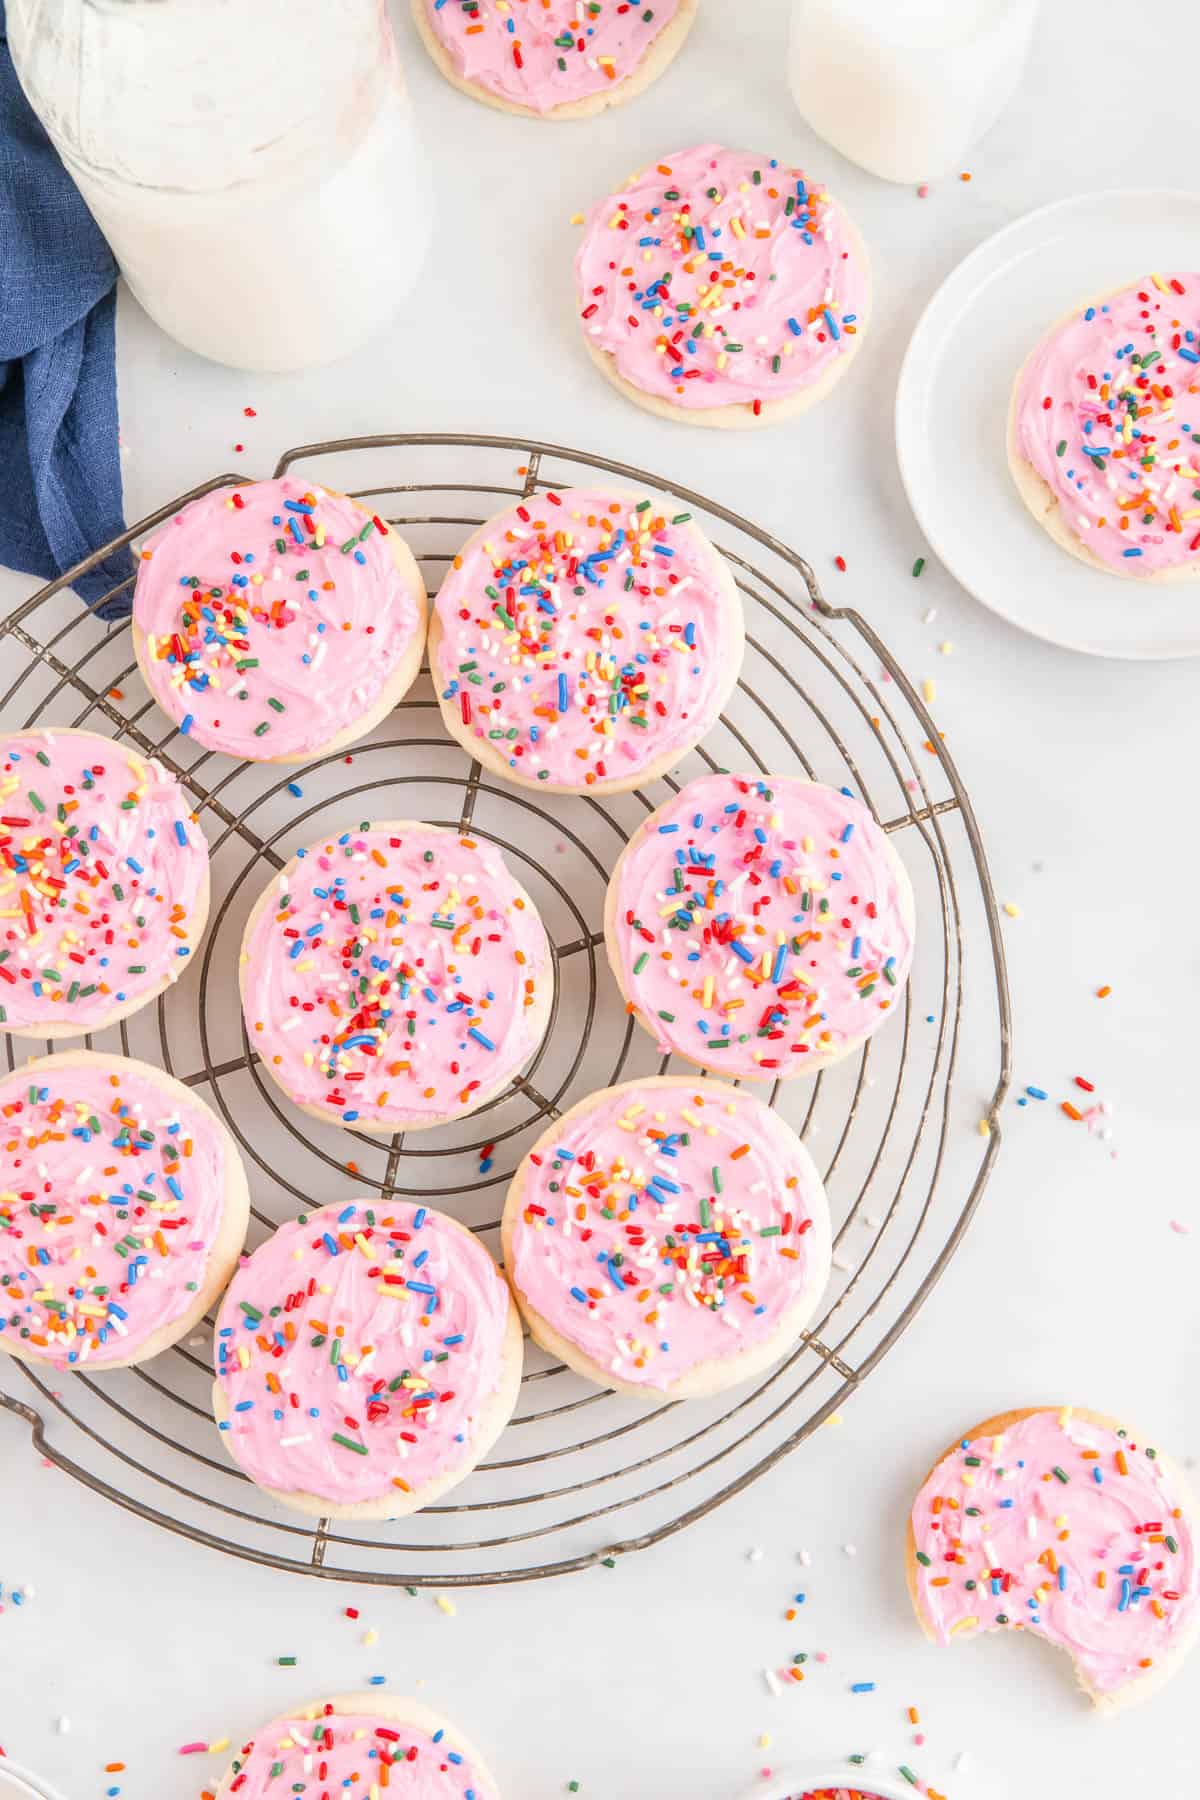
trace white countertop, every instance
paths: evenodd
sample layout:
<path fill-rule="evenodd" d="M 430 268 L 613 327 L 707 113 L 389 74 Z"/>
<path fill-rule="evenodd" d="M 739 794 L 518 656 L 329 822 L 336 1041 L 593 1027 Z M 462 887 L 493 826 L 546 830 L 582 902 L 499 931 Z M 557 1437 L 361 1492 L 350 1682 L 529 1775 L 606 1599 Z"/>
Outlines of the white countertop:
<path fill-rule="evenodd" d="M 191 1739 L 241 1738 L 290 1703 L 360 1686 L 375 1671 L 462 1721 L 516 1800 L 551 1800 L 573 1778 L 593 1800 L 728 1800 L 762 1768 L 801 1756 L 878 1748 L 955 1800 L 997 1795 L 1175 1796 L 1195 1790 L 1197 1663 L 1147 1707 L 1099 1724 L 1045 1646 L 1004 1637 L 944 1652 L 923 1642 L 908 1607 L 899 1548 L 905 1504 L 934 1455 L 971 1423 L 1010 1404 L 1071 1400 L 1124 1416 L 1182 1459 L 1200 1453 L 1196 1303 L 1200 1226 L 1194 1170 L 1194 1049 L 1178 997 L 1197 977 L 1195 952 L 1176 924 L 1194 909 L 1200 856 L 1180 822 L 1179 790 L 1200 753 L 1194 665 L 1125 665 L 1080 659 L 1021 637 L 964 596 L 931 559 L 919 584 L 909 573 L 923 546 L 900 489 L 892 448 L 892 396 L 901 354 L 918 313 L 944 274 L 981 238 L 1031 207 L 1087 188 L 1193 180 L 1195 103 L 1172 79 L 1195 37 L 1185 0 L 1160 0 L 1151 23 L 1113 0 L 1058 0 L 1047 6 L 1023 95 L 970 160 L 973 180 L 938 183 L 926 199 L 862 175 L 813 142 L 782 85 L 786 0 L 727 9 L 707 0 L 691 44 L 658 88 L 607 119 L 554 129 L 507 120 L 452 93 L 425 63 L 406 16 L 397 21 L 439 190 L 435 248 L 421 288 L 387 337 L 348 363 L 305 377 L 248 377 L 190 358 L 123 300 L 119 362 L 130 519 L 227 466 L 266 474 L 282 447 L 337 435 L 409 430 L 531 433 L 656 469 L 751 516 L 809 556 L 831 599 L 862 608 L 915 679 L 937 678 L 936 714 L 975 803 L 1002 902 L 1016 1020 L 1016 1088 L 1044 1086 L 1051 1102 L 1006 1108 L 1004 1144 L 988 1194 L 957 1258 L 906 1336 L 834 1424 L 747 1492 L 688 1532 L 620 1565 L 545 1583 L 459 1593 L 452 1618 L 429 1595 L 335 1586 L 256 1568 L 164 1534 L 40 1466 L 18 1421 L 0 1416 L 0 1582 L 35 1585 L 35 1597 L 0 1616 L 0 1744 L 79 1800 L 189 1797 L 217 1776 L 221 1759 L 175 1755 Z M 655 421 L 602 385 L 579 351 L 570 305 L 571 213 L 658 154 L 715 133 L 827 172 L 868 238 L 877 274 L 876 320 L 857 367 L 831 402 L 791 427 L 730 437 Z M 1069 1124 L 1055 1107 L 1081 1073 L 1114 1105 L 1111 1143 Z M 829 1652 L 802 1687 L 772 1698 L 760 1673 L 798 1650 Z M 992 1071 L 965 1064 L 959 1079 L 983 1101 Z M 793 1626 L 782 1615 L 802 1577 L 808 1601 Z M 914 1747 L 908 1706 L 917 1705 L 928 1743 Z M 2 606 L 31 585 L 3 574 Z"/>

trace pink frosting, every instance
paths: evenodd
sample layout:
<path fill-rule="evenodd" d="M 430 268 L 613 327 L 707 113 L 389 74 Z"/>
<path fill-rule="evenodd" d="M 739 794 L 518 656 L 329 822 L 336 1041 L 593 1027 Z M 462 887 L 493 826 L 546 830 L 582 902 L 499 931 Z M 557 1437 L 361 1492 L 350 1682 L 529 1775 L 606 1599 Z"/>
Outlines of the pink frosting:
<path fill-rule="evenodd" d="M 181 971 L 205 920 L 196 918 L 197 902 L 206 891 L 208 846 L 177 781 L 157 763 L 96 734 L 40 730 L 14 733 L 0 741 L 0 1023 L 19 1028 L 67 1025 L 84 1028 L 131 1010 Z"/>
<path fill-rule="evenodd" d="M 717 1083 L 699 1080 L 686 1086 L 650 1087 L 635 1083 L 600 1092 L 524 1165 L 520 1209 L 512 1223 L 512 1279 L 532 1309 L 594 1362 L 624 1381 L 659 1390 L 704 1363 L 761 1343 L 778 1329 L 786 1311 L 824 1284 L 830 1263 L 830 1227 L 824 1190 L 809 1154 L 791 1128 L 755 1096 Z"/>
<path fill-rule="evenodd" d="M 211 1251 L 223 1221 L 227 1176 L 227 1140 L 209 1110 L 197 1100 L 182 1102 L 116 1056 L 103 1066 L 31 1068 L 0 1080 L 0 1348 L 23 1345 L 60 1368 L 103 1365 L 129 1356 L 156 1333 L 184 1316 L 206 1281 Z"/>
<path fill-rule="evenodd" d="M 668 155 L 590 210 L 574 268 L 582 326 L 592 345 L 614 357 L 618 375 L 645 393 L 690 410 L 784 400 L 819 382 L 852 347 L 865 318 L 869 292 L 868 269 L 844 216 L 825 190 L 810 183 L 800 171 L 766 158 L 707 144 Z"/>
<path fill-rule="evenodd" d="M 1091 1688 L 1106 1695 L 1143 1676 L 1183 1641 L 1195 1624 L 1198 1592 L 1192 1517 L 1175 1481 L 1148 1446 L 1065 1410 L 1032 1413 L 998 1437 L 966 1439 L 935 1469 L 919 1493 L 912 1514 L 921 1609 L 939 1641 L 1002 1627 L 1023 1628 L 1069 1650 Z"/>
<path fill-rule="evenodd" d="M 461 79 L 506 102 L 545 114 L 558 106 L 585 100 L 616 87 L 637 69 L 650 47 L 678 13 L 680 0 L 655 0 L 634 4 L 624 0 L 502 0 L 423 0 L 428 22 Z"/>
<path fill-rule="evenodd" d="M 717 553 L 681 513 L 667 514 L 645 497 L 572 490 L 536 496 L 495 519 L 486 534 L 457 558 L 435 604 L 442 631 L 434 672 L 444 701 L 488 750 L 505 756 L 514 774 L 558 788 L 581 790 L 629 780 L 665 756 L 682 755 L 712 728 L 737 674 L 740 653 L 726 577 Z"/>
<path fill-rule="evenodd" d="M 433 1735 L 382 1716 L 327 1714 L 316 1718 L 285 1716 L 263 1727 L 234 1760 L 235 1780 L 231 1790 L 242 1800 L 279 1800 L 280 1796 L 298 1796 L 300 1800 L 332 1800 L 333 1795 L 353 1794 L 364 1800 L 394 1793 L 405 1800 L 499 1800 L 495 1789 L 456 1747 L 453 1730 L 439 1730 Z"/>
<path fill-rule="evenodd" d="M 244 1262 L 227 1291 L 216 1323 L 216 1376 L 231 1412 L 226 1429 L 231 1453 L 247 1474 L 260 1485 L 348 1504 L 408 1493 L 469 1463 L 484 1411 L 501 1386 L 509 1297 L 503 1278 L 484 1246 L 437 1212 L 405 1202 L 364 1200 L 323 1208 L 284 1224 Z"/>
<path fill-rule="evenodd" d="M 249 937 L 243 968 L 243 1009 L 251 1041 L 294 1101 L 328 1109 L 344 1122 L 402 1127 L 468 1112 L 518 1071 L 541 1042 L 551 970 L 547 938 L 534 906 L 509 873 L 498 849 L 483 840 L 419 824 L 397 830 L 368 826 L 302 852 L 276 880 Z"/>
<path fill-rule="evenodd" d="M 897 874 L 882 833 L 865 806 L 841 791 L 792 778 L 713 774 L 691 783 L 640 825 L 616 874 L 614 929 L 622 988 L 662 1043 L 729 1076 L 790 1076 L 804 1073 L 808 1062 L 837 1054 L 879 1028 L 895 1005 L 911 965 L 913 941 Z"/>
<path fill-rule="evenodd" d="M 295 477 L 287 477 L 218 490 L 192 501 L 145 542 L 134 597 L 134 621 L 145 635 L 149 687 L 156 701 L 185 732 L 210 749 L 252 759 L 298 757 L 317 752 L 370 711 L 425 623 L 423 597 L 403 579 L 394 562 L 386 525 L 349 500 Z"/>
<path fill-rule="evenodd" d="M 1143 576 L 1200 563 L 1200 340 L 1200 273 L 1154 276 L 1086 308 L 1046 336 L 1029 359 L 1020 379 L 1014 423 L 1018 451 L 1055 494 L 1063 521 L 1090 553 L 1121 574 Z"/>

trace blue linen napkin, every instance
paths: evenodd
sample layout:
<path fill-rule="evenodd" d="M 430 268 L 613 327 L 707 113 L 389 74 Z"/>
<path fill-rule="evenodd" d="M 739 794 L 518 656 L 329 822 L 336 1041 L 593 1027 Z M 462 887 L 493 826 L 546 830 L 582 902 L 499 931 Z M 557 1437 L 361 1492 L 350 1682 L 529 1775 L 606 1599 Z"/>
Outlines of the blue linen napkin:
<path fill-rule="evenodd" d="M 116 261 L 22 91 L 8 51 L 4 6 L 0 0 L 0 563 L 49 581 L 124 529 L 119 457 L 115 352 Z M 133 572 L 133 560 L 124 549 L 75 583 L 77 593 L 105 619 L 128 616 L 130 595 L 99 605 L 104 593 Z"/>

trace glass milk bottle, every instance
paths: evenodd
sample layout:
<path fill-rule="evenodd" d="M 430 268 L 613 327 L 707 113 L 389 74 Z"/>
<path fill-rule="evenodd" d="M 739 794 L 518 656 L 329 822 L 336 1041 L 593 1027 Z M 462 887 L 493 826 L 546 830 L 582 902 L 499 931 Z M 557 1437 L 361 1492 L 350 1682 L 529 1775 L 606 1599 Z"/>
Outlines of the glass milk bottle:
<path fill-rule="evenodd" d="M 133 293 L 162 328 L 186 347 L 223 363 L 254 370 L 295 370 L 337 359 L 367 341 L 391 318 L 419 275 L 432 228 L 428 172 L 416 138 L 384 0 L 7 0 L 8 41 L 22 85 L 110 244 Z"/>
<path fill-rule="evenodd" d="M 962 169 L 965 152 L 994 122 L 1015 92 L 1025 63 L 1039 0 L 793 0 L 789 72 L 791 91 L 803 115 L 818 134 L 850 160 L 889 181 L 918 182 Z"/>

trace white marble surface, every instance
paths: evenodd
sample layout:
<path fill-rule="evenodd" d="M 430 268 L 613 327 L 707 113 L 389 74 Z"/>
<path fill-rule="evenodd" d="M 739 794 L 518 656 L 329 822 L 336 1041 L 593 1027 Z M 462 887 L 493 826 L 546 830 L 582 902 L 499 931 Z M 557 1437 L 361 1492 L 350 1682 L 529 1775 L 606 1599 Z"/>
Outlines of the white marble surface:
<path fill-rule="evenodd" d="M 838 1424 L 709 1520 L 642 1557 L 555 1583 L 463 1593 L 451 1618 L 431 1598 L 321 1585 L 244 1565 L 157 1532 L 38 1465 L 21 1426 L 0 1416 L 0 1581 L 34 1583 L 34 1599 L 0 1617 L 0 1744 L 80 1800 L 119 1785 L 124 1800 L 193 1796 L 220 1762 L 173 1754 L 188 1739 L 244 1736 L 278 1709 L 381 1673 L 461 1719 L 518 1800 L 550 1800 L 573 1777 L 594 1800 L 723 1800 L 786 1758 L 877 1747 L 956 1800 L 996 1795 L 1181 1796 L 1195 1790 L 1197 1665 L 1145 1709 L 1100 1725 L 1074 1693 L 1068 1669 L 1034 1643 L 998 1638 L 945 1653 L 923 1643 L 908 1609 L 899 1550 L 905 1500 L 937 1450 L 972 1421 L 1008 1404 L 1076 1399 L 1125 1416 L 1183 1458 L 1199 1452 L 1194 1051 L 1185 1002 L 1198 970 L 1188 930 L 1200 861 L 1180 797 L 1200 749 L 1194 665 L 1124 666 L 1072 657 L 1023 638 L 965 598 L 931 561 L 918 585 L 909 572 L 922 547 L 894 471 L 891 413 L 896 370 L 915 317 L 943 275 L 986 234 L 1036 204 L 1090 187 L 1191 181 L 1195 97 L 1183 86 L 1192 22 L 1185 0 L 1162 0 L 1143 19 L 1112 0 L 1055 0 L 1046 7 L 1024 93 L 971 159 L 972 182 L 945 181 L 925 199 L 859 174 L 813 143 L 783 87 L 784 0 L 731 8 L 706 0 L 692 44 L 658 89 L 609 118 L 557 130 L 506 120 L 449 92 L 424 63 L 406 16 L 398 21 L 439 192 L 435 253 L 419 294 L 386 338 L 349 363 L 307 377 L 248 378 L 188 357 L 124 304 L 119 348 L 130 518 L 227 465 L 265 473 L 282 447 L 334 435 L 408 429 L 531 432 L 659 469 L 752 515 L 810 556 L 833 598 L 861 606 L 915 677 L 937 678 L 936 714 L 977 804 L 1000 896 L 1020 909 L 1005 927 L 1017 1021 L 1016 1082 L 1045 1086 L 1052 1103 L 1006 1110 L 1006 1141 L 985 1203 L 944 1283 Z M 877 319 L 855 372 L 823 410 L 778 432 L 731 437 L 674 427 L 630 409 L 598 380 L 577 347 L 570 303 L 571 213 L 651 157 L 713 133 L 802 161 L 837 184 L 870 242 L 878 279 Z M 1110 1144 L 1069 1125 L 1053 1105 L 1082 1072 L 1114 1106 Z M 760 1674 L 798 1648 L 829 1653 L 802 1687 L 773 1699 Z M 781 1616 L 801 1581 L 809 1598 L 795 1626 Z M 914 1748 L 907 1706 L 918 1705 L 928 1743 Z M 5 606 L 29 585 L 0 573 Z M 213 279 L 238 280 L 234 251 Z"/>

